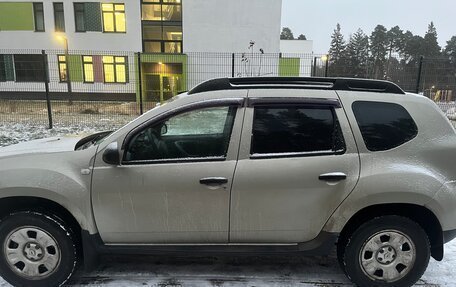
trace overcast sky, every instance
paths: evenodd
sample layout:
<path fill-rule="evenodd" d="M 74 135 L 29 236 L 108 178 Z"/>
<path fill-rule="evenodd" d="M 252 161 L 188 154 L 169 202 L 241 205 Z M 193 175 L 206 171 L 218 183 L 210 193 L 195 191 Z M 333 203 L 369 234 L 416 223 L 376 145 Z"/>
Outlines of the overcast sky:
<path fill-rule="evenodd" d="M 332 33 L 337 23 L 341 24 L 342 32 L 346 40 L 359 28 L 363 29 L 369 36 L 377 24 L 382 24 L 388 29 L 396 25 L 405 31 L 409 30 L 415 34 L 423 36 L 427 29 L 428 24 L 433 21 L 437 29 L 440 46 L 445 46 L 447 42 L 452 36 L 456 36 L 456 0 L 331 0 L 283 0 L 282 26 L 291 28 L 296 38 L 300 33 L 306 35 L 307 39 L 314 41 L 314 53 L 324 53 L 328 51 Z"/>

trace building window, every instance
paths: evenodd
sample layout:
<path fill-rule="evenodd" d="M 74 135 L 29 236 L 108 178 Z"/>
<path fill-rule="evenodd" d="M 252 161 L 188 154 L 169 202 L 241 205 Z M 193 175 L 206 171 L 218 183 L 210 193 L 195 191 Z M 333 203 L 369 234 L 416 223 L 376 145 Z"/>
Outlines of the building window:
<path fill-rule="evenodd" d="M 16 77 L 17 82 L 44 82 L 44 75 L 43 71 L 44 69 L 43 56 L 39 54 L 28 55 L 24 54 L 15 54 L 14 57 L 14 61 Z"/>
<path fill-rule="evenodd" d="M 85 7 L 84 3 L 74 3 L 75 22 L 76 32 L 84 32 L 86 31 L 85 24 Z"/>
<path fill-rule="evenodd" d="M 65 32 L 65 24 L 64 15 L 63 2 L 57 2 L 53 3 L 54 11 L 55 32 Z"/>
<path fill-rule="evenodd" d="M 0 54 L 0 82 L 7 81 L 14 81 L 14 64 L 13 55 L 9 54 Z"/>
<path fill-rule="evenodd" d="M 182 8 L 181 1 L 175 0 L 176 1 L 162 0 L 142 0 L 142 20 L 153 21 L 167 21 L 182 22 Z"/>
<path fill-rule="evenodd" d="M 102 32 L 103 30 L 102 25 L 102 21 L 101 6 L 99 2 L 79 2 L 74 4 L 74 9 L 76 32 L 82 32 L 93 31 Z"/>
<path fill-rule="evenodd" d="M 182 42 L 183 38 L 182 33 L 182 5 L 180 0 L 143 0 L 142 5 L 143 49 L 145 52 L 162 53 L 182 53 Z"/>
<path fill-rule="evenodd" d="M 122 56 L 103 56 L 103 60 L 104 82 L 107 83 L 127 83 L 127 61 L 126 57 Z"/>
<path fill-rule="evenodd" d="M 143 34 L 144 48 L 145 52 L 166 53 L 182 53 L 182 25 L 170 25 L 158 23 L 148 22 L 150 23 L 143 23 Z"/>
<path fill-rule="evenodd" d="M 5 59 L 4 55 L 0 55 L 0 82 L 6 81 L 6 68 Z"/>
<path fill-rule="evenodd" d="M 125 4 L 102 3 L 103 27 L 103 32 L 117 32 L 121 33 L 126 32 L 125 15 Z"/>
<path fill-rule="evenodd" d="M 83 61 L 83 68 L 84 78 L 84 82 L 91 83 L 95 82 L 94 81 L 94 76 L 93 61 L 93 57 L 91 56 L 84 56 L 82 57 Z"/>
<path fill-rule="evenodd" d="M 35 27 L 35 31 L 38 32 L 43 32 L 45 31 L 44 18 L 44 12 L 43 3 L 33 3 L 34 21 Z"/>
<path fill-rule="evenodd" d="M 59 74 L 59 78 L 60 82 L 66 82 L 67 80 L 67 72 L 68 74 L 67 67 L 66 56 L 64 55 L 58 55 L 58 62 Z"/>

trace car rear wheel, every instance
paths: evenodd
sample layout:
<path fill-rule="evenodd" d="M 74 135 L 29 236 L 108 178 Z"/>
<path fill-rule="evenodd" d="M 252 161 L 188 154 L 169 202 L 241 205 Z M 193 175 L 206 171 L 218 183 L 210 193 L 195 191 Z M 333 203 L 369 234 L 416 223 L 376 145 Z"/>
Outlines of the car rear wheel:
<path fill-rule="evenodd" d="M 70 278 L 76 266 L 77 261 L 76 248 L 72 237 L 72 233 L 56 218 L 39 213 L 33 212 L 20 212 L 9 215 L 0 222 L 0 275 L 7 281 L 14 286 L 46 287 L 53 286 L 61 286 Z"/>
<path fill-rule="evenodd" d="M 397 216 L 383 216 L 371 220 L 360 226 L 350 237 L 345 248 L 342 260 L 347 275 L 353 282 L 359 286 L 376 286 L 380 287 L 405 286 L 411 286 L 416 283 L 423 274 L 427 267 L 430 257 L 430 245 L 429 240 L 424 230 L 416 223 L 408 218 Z"/>

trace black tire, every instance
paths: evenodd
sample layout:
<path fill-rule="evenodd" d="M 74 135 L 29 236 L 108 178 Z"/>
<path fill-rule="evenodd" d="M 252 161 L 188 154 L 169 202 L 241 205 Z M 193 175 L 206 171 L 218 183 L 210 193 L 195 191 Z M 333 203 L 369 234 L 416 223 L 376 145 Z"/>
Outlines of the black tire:
<path fill-rule="evenodd" d="M 338 263 L 340 267 L 340 268 L 344 273 L 347 276 L 344 260 L 345 253 L 347 242 L 348 244 L 348 238 L 347 240 L 346 236 L 340 236 L 337 243 L 337 250 L 336 248 L 337 256 Z"/>
<path fill-rule="evenodd" d="M 413 286 L 421 277 L 425 271 L 428 265 L 430 257 L 430 245 L 428 237 L 422 227 L 410 219 L 399 216 L 381 216 L 368 221 L 355 230 L 348 240 L 344 252 L 337 252 L 343 254 L 341 260 L 343 264 L 344 270 L 349 279 L 358 286 L 383 287 L 404 287 Z M 402 237 L 409 241 L 414 248 L 407 243 L 402 244 L 397 254 L 395 251 L 388 253 L 387 263 L 384 258 L 377 259 L 376 256 L 382 257 L 385 251 L 379 249 L 388 248 L 390 241 L 394 241 L 392 236 Z M 365 244 L 375 236 L 379 236 L 382 248 L 378 249 L 381 254 L 363 250 Z M 409 263 L 407 267 L 399 262 L 399 252 L 403 252 L 413 252 L 407 254 L 414 254 L 414 263 Z M 389 280 L 384 280 L 379 277 L 384 276 L 383 270 L 387 270 L 388 266 L 393 266 L 398 273 L 397 279 Z M 368 275 L 361 263 L 362 259 L 372 260 L 376 266 L 382 266 L 373 268 L 371 270 L 377 270 L 372 274 Z M 361 254 L 365 254 L 365 258 L 361 258 Z"/>
<path fill-rule="evenodd" d="M 36 212 L 18 212 L 9 215 L 2 219 L 0 223 L 0 275 L 13 286 L 22 287 L 44 287 L 61 286 L 71 277 L 76 267 L 77 261 L 77 250 L 73 239 L 72 232 L 56 217 L 51 216 Z M 30 264 L 31 260 L 25 257 L 21 258 L 22 263 L 17 263 L 17 267 L 11 266 L 5 253 L 6 248 L 15 248 L 24 254 L 24 244 L 11 243 L 10 236 L 22 228 L 31 228 L 42 231 L 53 239 L 57 248 L 51 247 L 44 247 L 40 253 L 43 257 L 58 254 L 59 260 L 55 260 L 55 268 L 50 271 L 40 265 L 38 269 L 40 274 L 33 280 L 25 275 L 20 269 L 25 263 Z M 25 241 L 33 242 L 33 231 Z M 36 259 L 33 264 L 40 264 L 42 259 Z M 49 272 L 48 276 L 41 272 Z M 35 234 L 35 238 L 40 237 Z M 35 239 L 37 243 L 40 240 Z"/>

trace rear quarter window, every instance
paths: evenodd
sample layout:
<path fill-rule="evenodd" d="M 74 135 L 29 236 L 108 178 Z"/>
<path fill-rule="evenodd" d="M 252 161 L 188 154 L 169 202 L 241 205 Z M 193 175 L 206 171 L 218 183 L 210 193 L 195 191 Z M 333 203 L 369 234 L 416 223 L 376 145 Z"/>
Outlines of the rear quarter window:
<path fill-rule="evenodd" d="M 418 129 L 413 119 L 404 107 L 398 104 L 391 103 L 364 101 L 357 101 L 352 104 L 352 108 L 364 141 L 368 150 L 373 151 L 385 151 L 399 146 L 411 140 L 416 137 L 418 133 Z"/>

